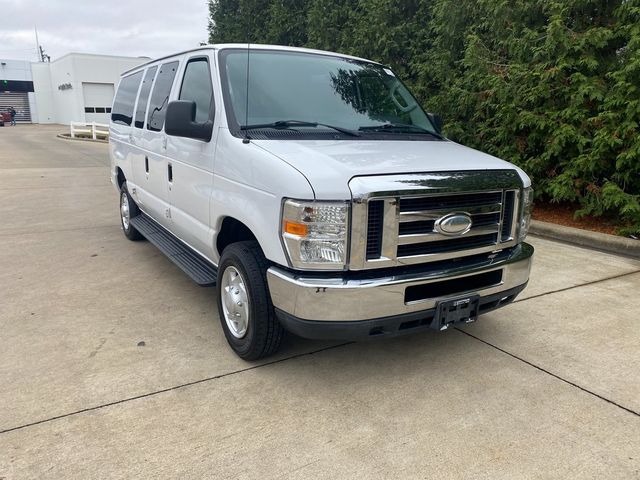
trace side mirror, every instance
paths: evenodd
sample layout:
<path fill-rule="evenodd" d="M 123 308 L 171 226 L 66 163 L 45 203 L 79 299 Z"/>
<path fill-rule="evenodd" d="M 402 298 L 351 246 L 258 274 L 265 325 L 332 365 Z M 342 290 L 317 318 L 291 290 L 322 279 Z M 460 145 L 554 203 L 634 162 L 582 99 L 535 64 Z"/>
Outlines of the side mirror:
<path fill-rule="evenodd" d="M 213 122 L 209 120 L 203 123 L 195 122 L 196 108 L 195 102 L 184 100 L 170 101 L 167 107 L 165 122 L 165 132 L 169 135 L 196 139 L 205 141 L 207 142 L 211 140 L 213 128 Z"/>
<path fill-rule="evenodd" d="M 438 115 L 432 113 L 428 113 L 427 115 L 430 121 L 433 125 L 437 132 L 438 133 L 442 133 L 443 123 L 442 117 Z"/>

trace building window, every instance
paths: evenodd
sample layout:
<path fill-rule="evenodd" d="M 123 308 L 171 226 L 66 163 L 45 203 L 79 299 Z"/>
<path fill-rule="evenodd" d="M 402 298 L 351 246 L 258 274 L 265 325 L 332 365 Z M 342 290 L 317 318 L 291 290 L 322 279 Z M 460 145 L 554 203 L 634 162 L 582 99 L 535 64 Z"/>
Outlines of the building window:
<path fill-rule="evenodd" d="M 84 109 L 85 113 L 111 113 L 111 107 L 85 107 Z"/>

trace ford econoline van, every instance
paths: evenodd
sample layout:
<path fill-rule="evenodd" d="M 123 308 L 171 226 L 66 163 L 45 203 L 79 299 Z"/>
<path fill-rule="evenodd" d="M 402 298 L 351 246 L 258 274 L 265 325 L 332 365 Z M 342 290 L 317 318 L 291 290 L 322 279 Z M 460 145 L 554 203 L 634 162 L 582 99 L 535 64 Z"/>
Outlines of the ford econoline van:
<path fill-rule="evenodd" d="M 532 196 L 530 180 L 524 172 L 510 163 L 450 141 L 443 134 L 439 117 L 426 112 L 391 69 L 373 61 L 325 51 L 266 45 L 227 44 L 207 46 L 155 60 L 123 73 L 113 104 L 110 128 L 111 179 L 118 191 L 123 234 L 130 240 L 147 239 L 201 286 L 215 286 L 220 322 L 230 346 L 242 359 L 258 359 L 276 351 L 285 330 L 303 337 L 319 339 L 365 339 L 387 337 L 429 329 L 444 330 L 511 303 L 528 283 L 533 248 L 524 241 L 529 227 Z"/>

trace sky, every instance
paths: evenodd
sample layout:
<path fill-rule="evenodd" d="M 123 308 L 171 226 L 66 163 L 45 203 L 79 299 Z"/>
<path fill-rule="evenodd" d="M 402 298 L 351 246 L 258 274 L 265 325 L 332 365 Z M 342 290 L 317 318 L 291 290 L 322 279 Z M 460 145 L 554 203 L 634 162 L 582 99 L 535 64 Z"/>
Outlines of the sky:
<path fill-rule="evenodd" d="M 39 42 L 52 61 L 68 53 L 73 52 L 131 56 L 144 56 L 154 58 L 192 48 L 207 40 L 208 7 L 207 0 L 67 0 L 0 0 L 0 58 L 36 61 L 36 38 L 33 28 L 37 27 Z"/>

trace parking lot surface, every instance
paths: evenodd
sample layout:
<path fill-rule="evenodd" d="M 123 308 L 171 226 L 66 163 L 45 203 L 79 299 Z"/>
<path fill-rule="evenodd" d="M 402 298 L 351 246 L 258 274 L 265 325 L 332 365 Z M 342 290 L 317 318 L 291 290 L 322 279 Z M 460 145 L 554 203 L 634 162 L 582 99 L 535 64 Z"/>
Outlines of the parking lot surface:
<path fill-rule="evenodd" d="M 0 129 L 0 479 L 43 478 L 236 478 L 240 479 L 371 478 L 565 478 L 640 478 L 640 336 L 638 308 L 640 261 L 531 237 L 536 251 L 530 284 L 515 303 L 462 328 L 363 343 L 317 342 L 288 337 L 279 355 L 251 364 L 240 359 L 227 347 L 217 314 L 214 289 L 199 288 L 148 242 L 128 242 L 120 230 L 117 195 L 108 178 L 108 147 L 104 144 L 56 139 L 63 126 L 22 126 Z"/>

